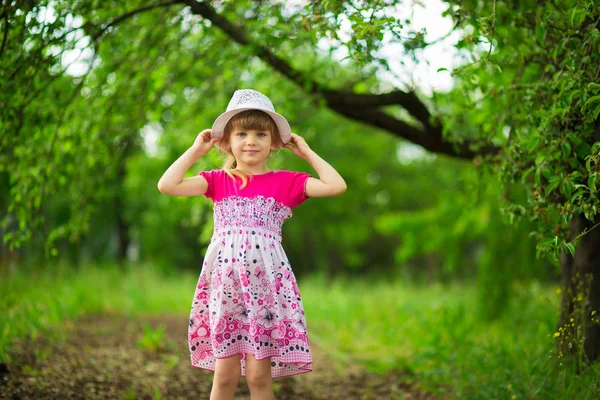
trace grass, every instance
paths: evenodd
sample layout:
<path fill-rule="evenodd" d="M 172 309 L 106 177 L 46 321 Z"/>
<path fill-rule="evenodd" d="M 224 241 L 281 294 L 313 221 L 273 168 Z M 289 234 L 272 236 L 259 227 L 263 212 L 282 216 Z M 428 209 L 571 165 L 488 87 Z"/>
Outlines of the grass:
<path fill-rule="evenodd" d="M 591 399 L 599 397 L 599 374 L 592 368 L 579 376 L 564 360 L 559 360 L 551 353 L 558 314 L 557 287 L 536 284 L 522 285 L 515 283 L 512 298 L 506 300 L 507 311 L 501 319 L 491 322 L 482 320 L 474 285 L 448 284 L 415 285 L 400 281 L 340 280 L 329 283 L 315 274 L 299 282 L 307 319 L 309 339 L 331 352 L 333 358 L 360 363 L 371 371 L 381 373 L 391 370 L 404 371 L 423 387 L 441 394 L 450 393 L 456 398 L 475 399 Z M 49 269 L 26 271 L 3 276 L 0 282 L 0 306 L 3 311 L 0 321 L 0 360 L 6 362 L 12 339 L 59 331 L 65 320 L 73 320 L 82 314 L 101 312 L 117 312 L 129 315 L 156 313 L 188 313 L 191 306 L 191 298 L 199 273 L 175 273 L 167 277 L 148 265 L 127 266 L 123 271 L 113 265 L 86 266 L 76 272 L 65 266 Z M 145 338 L 147 347 L 159 340 L 160 332 L 148 332 Z"/>
<path fill-rule="evenodd" d="M 490 322 L 481 319 L 482 311 L 478 306 L 475 286 L 458 284 L 417 286 L 398 281 L 375 282 L 371 281 L 349 280 L 326 284 L 322 278 L 314 276 L 299 282 L 307 315 L 309 334 L 327 348 L 332 348 L 365 365 L 373 372 L 385 372 L 391 369 L 404 371 L 413 375 L 420 385 L 438 393 L 450 393 L 457 398 L 480 399 L 592 399 L 600 397 L 598 367 L 577 377 L 566 363 L 551 354 L 558 316 L 559 298 L 555 287 L 532 284 L 526 286 L 515 284 L 513 297 L 506 300 L 508 309 L 501 319 Z"/>
<path fill-rule="evenodd" d="M 14 338 L 24 338 L 29 335 L 34 339 L 41 333 L 54 335 L 55 339 L 59 340 L 63 337 L 60 329 L 53 329 L 61 326 L 66 321 L 73 320 L 82 315 L 92 313 L 120 313 L 128 315 L 136 315 L 177 312 L 184 313 L 189 310 L 197 276 L 191 273 L 177 273 L 177 277 L 165 277 L 150 266 L 128 266 L 122 269 L 113 264 L 84 266 L 76 272 L 64 264 L 48 269 L 29 269 L 10 274 L 4 273 L 0 278 L 0 307 L 3 311 L 0 317 L 0 361 L 7 362 L 7 350 Z"/>

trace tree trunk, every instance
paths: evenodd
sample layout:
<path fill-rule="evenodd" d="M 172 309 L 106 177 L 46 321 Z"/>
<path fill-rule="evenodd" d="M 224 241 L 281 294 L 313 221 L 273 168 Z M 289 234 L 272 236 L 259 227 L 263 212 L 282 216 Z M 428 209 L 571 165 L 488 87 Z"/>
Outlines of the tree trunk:
<path fill-rule="evenodd" d="M 569 254 L 561 256 L 562 283 L 561 314 L 559 325 L 559 333 L 562 326 L 566 334 L 560 334 L 559 350 L 566 354 L 577 354 L 582 343 L 584 352 L 588 359 L 593 362 L 600 357 L 600 325 L 591 321 L 600 318 L 600 228 L 590 231 L 582 237 L 576 248 L 575 258 Z M 575 215 L 568 226 L 573 239 L 586 228 L 590 229 L 596 224 L 600 223 L 600 216 L 597 216 L 594 222 L 589 221 L 582 215 Z M 581 328 L 582 337 L 577 335 L 577 328 Z"/>
<path fill-rule="evenodd" d="M 125 220 L 123 215 L 124 211 L 124 207 L 123 203 L 122 194 L 119 194 L 115 200 L 116 217 L 117 219 L 116 223 L 118 243 L 117 258 L 118 262 L 120 263 L 124 262 L 127 258 L 127 250 L 131 241 L 129 233 L 129 224 Z"/>
<path fill-rule="evenodd" d="M 127 250 L 131 242 L 130 231 L 130 227 L 124 216 L 126 206 L 125 203 L 125 193 L 124 193 L 126 174 L 126 164 L 131 151 L 131 138 L 126 138 L 124 144 L 124 148 L 122 153 L 118 159 L 117 180 L 117 185 L 118 189 L 115 199 L 115 205 L 116 224 L 118 245 L 117 254 L 117 261 L 122 264 L 127 260 Z"/>

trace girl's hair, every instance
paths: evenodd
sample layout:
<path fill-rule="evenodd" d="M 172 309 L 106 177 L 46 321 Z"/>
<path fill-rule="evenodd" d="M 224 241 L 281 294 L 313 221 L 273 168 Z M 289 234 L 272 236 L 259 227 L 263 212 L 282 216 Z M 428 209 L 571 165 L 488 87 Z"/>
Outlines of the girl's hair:
<path fill-rule="evenodd" d="M 221 141 L 221 146 L 225 145 L 229 145 L 231 132 L 235 129 L 270 131 L 271 135 L 271 144 L 279 146 L 283 145 L 277 126 L 271 117 L 265 112 L 258 110 L 247 110 L 237 114 L 228 121 L 224 128 L 224 132 Z M 241 169 L 235 169 L 237 166 L 237 162 L 230 149 L 226 152 L 227 157 L 224 163 L 223 168 L 228 175 L 235 181 L 235 176 L 240 177 L 243 183 L 240 188 L 246 187 L 247 179 L 250 174 L 249 172 Z"/>

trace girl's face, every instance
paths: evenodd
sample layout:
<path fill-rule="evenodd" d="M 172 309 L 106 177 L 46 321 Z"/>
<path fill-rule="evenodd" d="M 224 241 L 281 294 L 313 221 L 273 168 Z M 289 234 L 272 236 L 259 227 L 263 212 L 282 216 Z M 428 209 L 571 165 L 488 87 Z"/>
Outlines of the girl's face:
<path fill-rule="evenodd" d="M 272 133 L 268 130 L 252 130 L 235 127 L 231 132 L 229 139 L 229 143 L 233 154 L 237 161 L 238 165 L 246 165 L 250 166 L 261 165 L 269 155 L 271 151 L 276 149 L 272 142 Z"/>

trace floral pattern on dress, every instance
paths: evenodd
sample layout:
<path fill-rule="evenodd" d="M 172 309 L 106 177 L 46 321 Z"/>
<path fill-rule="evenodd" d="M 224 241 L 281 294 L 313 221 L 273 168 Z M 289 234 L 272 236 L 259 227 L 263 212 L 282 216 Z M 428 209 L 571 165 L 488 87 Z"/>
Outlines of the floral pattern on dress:
<path fill-rule="evenodd" d="M 304 307 L 296 279 L 281 243 L 281 226 L 292 214 L 292 209 L 272 198 L 258 195 L 251 198 L 236 196 L 226 197 L 214 204 L 214 232 L 207 250 L 194 296 L 190 317 L 188 335 L 192 366 L 215 371 L 216 359 L 240 355 L 242 376 L 245 376 L 245 366 L 246 354 L 253 354 L 258 360 L 271 357 L 271 376 L 275 378 L 304 373 L 312 371 L 312 357 L 310 351 Z"/>

